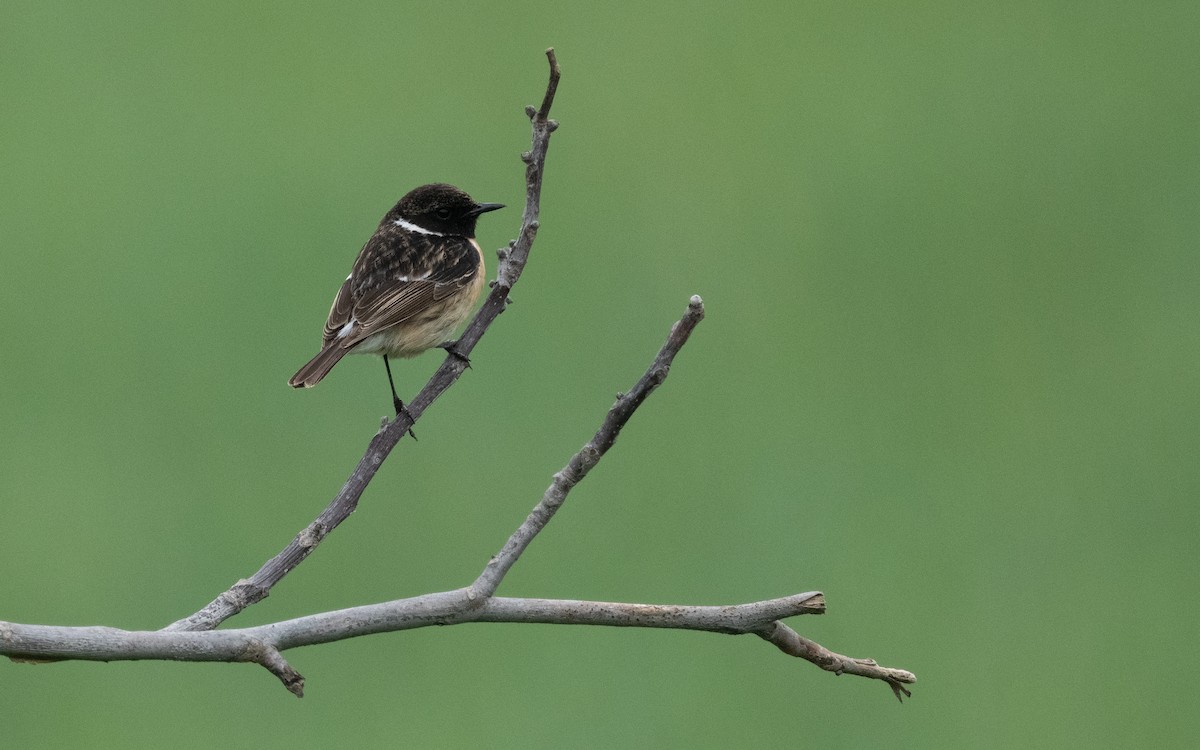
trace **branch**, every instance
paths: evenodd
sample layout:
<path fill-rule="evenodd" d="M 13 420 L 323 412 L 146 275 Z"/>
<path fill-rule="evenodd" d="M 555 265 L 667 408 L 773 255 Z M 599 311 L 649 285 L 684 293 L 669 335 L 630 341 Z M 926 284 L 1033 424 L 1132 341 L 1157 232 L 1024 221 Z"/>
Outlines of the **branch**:
<path fill-rule="evenodd" d="M 72 659 L 98 661 L 145 660 L 250 662 L 260 664 L 276 675 L 290 692 L 302 697 L 304 680 L 282 657 L 281 651 L 379 633 L 472 622 L 580 625 L 679 629 L 729 634 L 757 634 L 790 655 L 802 658 L 836 674 L 848 673 L 885 681 L 899 697 L 912 695 L 903 685 L 917 679 L 908 671 L 883 667 L 868 659 L 856 659 L 833 653 L 782 624 L 778 619 L 825 612 L 824 596 L 816 591 L 778 599 L 731 606 L 685 606 L 522 598 L 492 597 L 474 607 L 468 588 L 328 612 L 251 628 L 214 631 L 129 631 L 112 628 L 26 625 L 0 621 L 0 653 L 17 660 Z"/>
<path fill-rule="evenodd" d="M 384 425 L 370 442 L 364 455 L 340 491 L 314 521 L 296 535 L 290 543 L 249 578 L 240 580 L 199 611 L 168 626 L 167 631 L 211 630 L 249 606 L 268 596 L 272 587 L 311 554 L 327 535 L 353 513 L 365 489 L 391 451 L 428 407 L 463 375 L 471 351 L 508 304 L 508 294 L 522 274 L 539 226 L 540 200 L 545 161 L 550 136 L 559 125 L 548 117 L 561 73 L 552 47 L 545 51 L 550 65 L 549 83 L 540 109 L 525 108 L 532 122 L 532 149 L 521 156 L 526 163 L 526 203 L 518 238 L 500 251 L 497 278 L 487 299 L 456 344 L 457 355 L 448 356 L 423 389 L 406 406 L 406 411 Z"/>
<path fill-rule="evenodd" d="M 834 653 L 817 643 L 800 635 L 781 622 L 774 622 L 754 632 L 776 646 L 786 654 L 804 659 L 839 676 L 843 674 L 852 674 L 884 681 L 890 686 L 897 699 L 903 702 L 903 698 L 913 695 L 902 685 L 915 683 L 916 675 L 906 670 L 883 667 L 871 659 L 857 659 Z"/>
<path fill-rule="evenodd" d="M 536 535 L 541 531 L 565 501 L 570 490 L 582 480 L 612 446 L 633 413 L 666 378 L 673 359 L 704 315 L 703 300 L 698 296 L 691 296 L 686 313 L 672 328 L 667 340 L 648 369 L 628 394 L 619 393 L 600 428 L 589 442 L 582 447 L 554 477 L 541 500 L 496 556 L 491 559 L 471 588 L 477 596 L 486 597 L 493 595 L 506 574 Z"/>
<path fill-rule="evenodd" d="M 255 662 L 274 674 L 290 692 L 302 697 L 304 679 L 282 656 L 284 650 L 384 632 L 471 622 L 537 623 L 685 629 L 730 634 L 755 634 L 784 651 L 836 674 L 849 673 L 886 682 L 900 699 L 912 695 L 903 685 L 916 682 L 913 673 L 837 654 L 795 632 L 780 621 L 791 616 L 825 613 L 825 598 L 820 592 L 808 592 L 778 599 L 730 606 L 691 606 L 494 597 L 504 577 L 578 484 L 611 448 L 638 407 L 666 378 L 674 359 L 704 315 L 703 301 L 695 295 L 647 370 L 628 393 L 620 393 L 593 437 L 556 473 L 541 500 L 469 587 L 341 610 L 246 629 L 214 630 L 221 622 L 261 599 L 354 510 L 365 488 L 394 447 L 429 405 L 463 374 L 466 357 L 508 303 L 508 294 L 522 273 L 539 226 L 540 194 L 549 137 L 558 124 L 548 118 L 559 79 L 559 69 L 552 49 L 547 52 L 551 73 L 541 109 L 525 108 L 532 123 L 532 149 L 521 155 L 526 164 L 526 204 L 519 237 L 502 250 L 494 289 L 455 346 L 460 356 L 449 356 L 403 414 L 381 428 L 343 488 L 321 515 L 253 576 L 236 584 L 200 611 L 159 631 L 137 632 L 104 627 L 63 627 L 0 623 L 0 653 L 18 661 L 99 660 L 149 660 Z"/>
<path fill-rule="evenodd" d="M 729 634 L 756 634 L 790 655 L 800 657 L 836 674 L 848 673 L 886 681 L 898 697 L 911 695 L 902 685 L 915 682 L 915 676 L 904 670 L 881 667 L 872 660 L 841 656 L 796 633 L 779 621 L 792 616 L 825 613 L 825 597 L 817 591 L 771 600 L 728 606 L 693 606 L 496 597 L 492 595 L 507 571 L 564 502 L 568 493 L 606 453 L 634 412 L 666 377 L 674 358 L 703 316 L 703 302 L 693 295 L 684 316 L 676 323 L 654 360 L 630 392 L 619 395 L 594 436 L 556 475 L 539 503 L 470 587 L 313 615 L 251 628 L 192 632 L 181 629 L 139 632 L 102 627 L 39 626 L 0 622 L 0 653 L 20 661 L 77 659 L 103 661 L 150 659 L 185 661 L 254 662 L 269 670 L 294 694 L 302 696 L 304 679 L 283 657 L 282 651 L 378 633 L 471 622 L 560 624 L 683 629 Z"/>

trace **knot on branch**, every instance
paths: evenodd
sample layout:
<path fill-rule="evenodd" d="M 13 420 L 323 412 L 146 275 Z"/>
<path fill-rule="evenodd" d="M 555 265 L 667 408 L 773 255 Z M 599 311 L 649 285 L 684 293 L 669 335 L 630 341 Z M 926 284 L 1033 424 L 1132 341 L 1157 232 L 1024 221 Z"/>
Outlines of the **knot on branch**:
<path fill-rule="evenodd" d="M 572 469 L 580 474 L 580 478 L 598 463 L 602 455 L 598 447 L 589 442 L 580 451 L 577 455 L 578 463 L 576 466 L 572 466 Z"/>
<path fill-rule="evenodd" d="M 325 537 L 329 531 L 326 525 L 319 520 L 316 520 L 297 535 L 296 542 L 302 547 L 309 548 L 317 546 Z"/>
<path fill-rule="evenodd" d="M 554 475 L 555 484 L 559 485 L 563 490 L 568 491 L 581 481 L 588 471 L 598 463 L 602 454 L 596 446 L 589 442 L 579 452 L 575 454 L 561 470 Z"/>
<path fill-rule="evenodd" d="M 262 600 L 269 595 L 269 589 L 258 585 L 247 579 L 241 579 L 219 597 L 224 599 L 229 605 L 239 609 L 243 609 Z"/>
<path fill-rule="evenodd" d="M 553 475 L 553 481 L 563 494 L 573 488 L 582 478 L 576 465 L 574 458 L 563 469 Z"/>

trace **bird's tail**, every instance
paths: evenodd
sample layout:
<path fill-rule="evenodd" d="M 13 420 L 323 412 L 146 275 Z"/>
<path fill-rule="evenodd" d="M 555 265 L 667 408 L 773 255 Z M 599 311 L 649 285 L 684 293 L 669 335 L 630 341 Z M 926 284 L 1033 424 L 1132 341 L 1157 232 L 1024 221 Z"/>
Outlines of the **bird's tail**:
<path fill-rule="evenodd" d="M 337 342 L 331 342 L 306 364 L 288 381 L 290 386 L 297 388 L 305 388 L 314 386 L 350 351 L 343 347 Z"/>

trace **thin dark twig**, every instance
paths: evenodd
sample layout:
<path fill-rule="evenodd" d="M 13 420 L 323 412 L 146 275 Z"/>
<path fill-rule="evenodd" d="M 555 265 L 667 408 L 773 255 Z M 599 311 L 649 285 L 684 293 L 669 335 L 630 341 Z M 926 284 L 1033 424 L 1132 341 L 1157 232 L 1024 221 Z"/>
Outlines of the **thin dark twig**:
<path fill-rule="evenodd" d="M 544 122 L 547 120 L 556 92 L 560 77 L 560 71 L 553 48 L 548 48 L 545 53 L 548 58 L 550 66 L 550 71 L 548 85 L 541 106 L 538 111 L 536 118 Z"/>
<path fill-rule="evenodd" d="M 487 299 L 456 344 L 457 355 L 449 355 L 422 390 L 407 405 L 407 409 L 381 428 L 370 442 L 362 458 L 342 488 L 325 509 L 280 552 L 268 561 L 250 578 L 240 580 L 199 611 L 168 626 L 164 630 L 209 630 L 268 595 L 272 587 L 310 555 L 326 536 L 354 512 L 365 489 L 391 451 L 430 405 L 462 375 L 471 351 L 506 305 L 509 292 L 522 273 L 539 226 L 540 200 L 546 154 L 551 134 L 559 125 L 547 118 L 561 73 L 552 47 L 546 51 L 550 67 L 550 77 L 541 110 L 525 109 L 532 122 L 532 149 L 521 156 L 526 163 L 526 203 L 518 238 L 501 251 L 496 281 Z"/>

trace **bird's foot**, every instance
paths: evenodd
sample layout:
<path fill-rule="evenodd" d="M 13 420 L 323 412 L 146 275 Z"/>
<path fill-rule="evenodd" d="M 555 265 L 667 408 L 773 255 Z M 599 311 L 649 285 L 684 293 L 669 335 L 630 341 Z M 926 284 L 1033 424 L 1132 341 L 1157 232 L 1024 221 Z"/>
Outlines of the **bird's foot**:
<path fill-rule="evenodd" d="M 394 396 L 393 399 L 393 404 L 397 417 L 401 416 L 402 414 L 408 417 L 410 421 L 416 421 L 410 411 L 409 413 L 400 399 Z M 410 425 L 408 431 L 408 435 L 415 441 L 417 438 Z"/>

